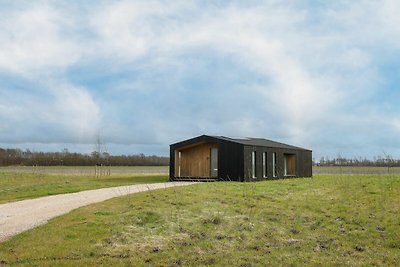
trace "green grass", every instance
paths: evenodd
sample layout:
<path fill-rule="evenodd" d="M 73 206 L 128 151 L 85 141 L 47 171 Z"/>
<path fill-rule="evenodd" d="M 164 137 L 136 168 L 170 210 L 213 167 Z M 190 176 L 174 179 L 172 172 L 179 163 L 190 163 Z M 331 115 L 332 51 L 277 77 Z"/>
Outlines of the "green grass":
<path fill-rule="evenodd" d="M 76 192 L 84 190 L 95 189 L 99 188 L 142 183 L 147 183 L 164 182 L 168 180 L 167 174 L 116 174 L 109 176 L 96 177 L 92 175 L 55 174 L 51 174 L 12 172 L 8 173 L 0 172 L 0 203 L 2 203 L 51 195 Z"/>
<path fill-rule="evenodd" d="M 7 167 L 0 167 L 0 172 L 20 172 L 31 173 L 54 174 L 70 174 L 89 175 L 93 175 L 95 171 L 95 166 L 39 166 L 35 167 L 29 166 L 9 166 Z M 159 173 L 168 174 L 169 166 L 111 166 L 110 169 L 112 174 L 122 174 L 145 173 Z M 109 168 L 107 167 L 103 167 L 104 170 Z"/>
<path fill-rule="evenodd" d="M 400 174 L 400 167 L 387 167 L 365 166 L 313 166 L 313 174 Z"/>
<path fill-rule="evenodd" d="M 400 262 L 400 175 L 322 175 L 312 178 L 279 180 L 251 183 L 220 182 L 198 184 L 191 186 L 144 192 L 117 198 L 78 209 L 66 215 L 50 220 L 48 224 L 26 232 L 0 244 L 0 265 L 67 266 L 85 265 L 93 266 L 236 266 L 395 266 Z"/>

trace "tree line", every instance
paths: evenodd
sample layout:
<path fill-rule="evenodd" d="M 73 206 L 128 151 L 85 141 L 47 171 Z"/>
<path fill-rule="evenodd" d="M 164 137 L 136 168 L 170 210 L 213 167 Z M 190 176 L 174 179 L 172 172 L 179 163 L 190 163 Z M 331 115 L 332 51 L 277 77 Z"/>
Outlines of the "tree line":
<path fill-rule="evenodd" d="M 362 158 L 363 157 L 355 158 L 347 158 L 339 156 L 335 158 L 330 159 L 327 157 L 321 157 L 318 163 L 313 158 L 313 165 L 316 166 L 364 166 L 387 167 L 400 167 L 400 159 L 395 159 L 389 155 L 384 156 L 386 157 L 377 156 L 372 159 Z"/>
<path fill-rule="evenodd" d="M 105 152 L 100 153 L 95 151 L 89 154 L 75 153 L 77 152 L 70 153 L 67 148 L 60 152 L 33 152 L 28 149 L 24 150 L 18 149 L 6 149 L 0 148 L 0 166 L 10 166 L 14 165 L 29 166 L 37 165 L 42 166 L 86 166 L 101 165 L 124 166 L 165 166 L 169 165 L 169 157 L 139 154 L 135 155 L 110 155 L 109 153 Z"/>

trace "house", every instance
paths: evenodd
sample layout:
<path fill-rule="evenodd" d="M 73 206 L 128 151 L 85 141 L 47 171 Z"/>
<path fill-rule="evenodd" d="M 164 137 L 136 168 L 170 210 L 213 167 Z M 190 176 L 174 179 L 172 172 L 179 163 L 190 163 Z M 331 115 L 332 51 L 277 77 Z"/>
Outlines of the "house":
<path fill-rule="evenodd" d="M 220 136 L 215 136 L 204 135 L 186 140 L 170 145 L 170 180 L 220 180 L 247 181 L 271 179 L 295 177 L 312 177 L 312 151 L 307 149 L 281 143 L 261 138 L 251 138 L 237 139 Z"/>

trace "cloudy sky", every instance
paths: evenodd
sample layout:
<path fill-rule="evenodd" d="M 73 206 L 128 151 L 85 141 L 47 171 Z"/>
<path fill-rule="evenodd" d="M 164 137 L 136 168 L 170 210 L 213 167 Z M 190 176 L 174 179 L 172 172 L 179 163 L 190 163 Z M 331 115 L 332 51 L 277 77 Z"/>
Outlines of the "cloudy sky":
<path fill-rule="evenodd" d="M 96 136 L 100 135 L 111 153 L 167 155 L 170 143 L 203 134 L 221 135 L 237 137 L 263 137 L 312 149 L 316 158 L 323 156 L 363 156 L 370 157 L 387 154 L 400 158 L 400 1 L 299 1 L 286 1 L 160 0 L 128 1 L 0 1 L 0 146 L 49 151 L 60 150 L 65 147 L 73 151 L 92 152 Z"/>

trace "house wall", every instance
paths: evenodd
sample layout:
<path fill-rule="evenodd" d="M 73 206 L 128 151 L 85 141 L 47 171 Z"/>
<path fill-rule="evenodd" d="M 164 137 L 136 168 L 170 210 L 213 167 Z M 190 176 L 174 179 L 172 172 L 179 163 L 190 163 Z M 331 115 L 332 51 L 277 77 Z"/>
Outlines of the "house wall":
<path fill-rule="evenodd" d="M 243 181 L 244 177 L 243 173 L 244 167 L 244 155 L 243 151 L 244 146 L 240 144 L 224 141 L 219 141 L 219 152 L 218 159 L 219 171 L 218 175 L 221 180 Z"/>
<path fill-rule="evenodd" d="M 202 137 L 197 137 L 192 139 L 186 140 L 176 144 L 170 145 L 170 157 L 169 176 L 169 180 L 172 181 L 176 177 L 177 177 L 178 169 L 178 164 L 177 160 L 178 150 L 181 149 L 186 148 L 200 143 L 204 143 L 207 141 Z"/>
<path fill-rule="evenodd" d="M 295 154 L 295 177 L 312 177 L 312 158 L 311 151 L 291 149 L 275 148 L 262 147 L 258 146 L 244 146 L 244 173 L 245 181 L 263 180 L 268 179 L 285 178 L 284 171 L 284 154 Z M 252 152 L 256 150 L 256 169 L 257 177 L 255 178 L 252 177 Z M 262 155 L 265 151 L 267 154 L 267 159 L 266 163 L 267 167 L 267 178 L 263 177 L 263 160 Z M 276 170 L 277 174 L 275 178 L 273 175 L 273 155 L 274 151 L 276 154 L 276 159 L 277 163 Z"/>
<path fill-rule="evenodd" d="M 297 164 L 297 172 L 299 177 L 311 177 L 312 175 L 312 151 L 304 150 L 299 150 L 298 153 L 298 159 L 296 163 Z"/>
<path fill-rule="evenodd" d="M 172 182 L 175 176 L 175 170 L 176 166 L 175 159 L 175 150 L 173 145 L 171 145 L 170 148 L 170 155 L 169 160 L 170 158 L 169 171 L 169 180 Z"/>
<path fill-rule="evenodd" d="M 243 181 L 243 170 L 244 166 L 243 153 L 243 145 L 235 143 L 206 136 L 201 136 L 196 138 L 187 140 L 170 146 L 170 180 L 172 181 L 174 177 L 178 177 L 177 173 L 178 169 L 177 155 L 177 151 L 187 148 L 193 147 L 203 143 L 207 143 L 212 145 L 218 147 L 218 178 L 221 180 Z M 183 173 L 180 174 L 183 176 Z"/>

